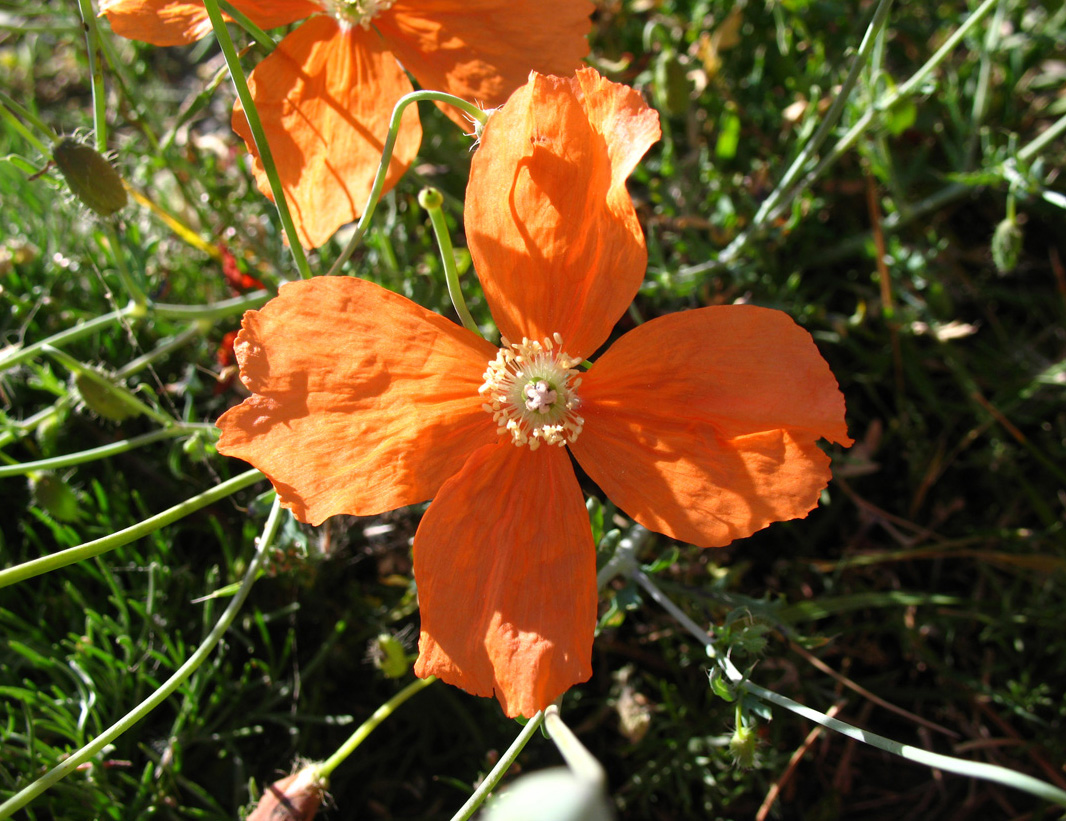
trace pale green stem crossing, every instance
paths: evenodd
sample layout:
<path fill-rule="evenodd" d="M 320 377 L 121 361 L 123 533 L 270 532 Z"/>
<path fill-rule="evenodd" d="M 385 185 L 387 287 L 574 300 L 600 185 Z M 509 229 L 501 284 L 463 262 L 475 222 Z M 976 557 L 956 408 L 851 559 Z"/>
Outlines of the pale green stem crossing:
<path fill-rule="evenodd" d="M 428 213 L 440 251 L 448 293 L 464 327 L 476 334 L 481 335 L 480 329 L 470 313 L 463 296 L 455 261 L 454 251 L 445 217 L 442 210 L 443 196 L 436 188 L 424 188 L 419 195 L 419 203 Z"/>
<path fill-rule="evenodd" d="M 0 571 L 0 589 L 34 577 L 102 554 L 143 537 L 192 513 L 265 478 L 261 472 L 253 469 L 239 475 L 209 490 L 196 495 L 158 514 L 110 535 L 41 557 Z"/>
<path fill-rule="evenodd" d="M 381 197 L 398 134 L 403 114 L 408 106 L 419 101 L 436 101 L 446 103 L 458 108 L 468 115 L 472 121 L 483 126 L 488 118 L 488 113 L 465 100 L 443 92 L 429 91 L 415 91 L 400 98 L 394 107 L 380 162 L 366 205 L 353 233 L 342 252 L 332 265 L 327 275 L 339 274 L 367 232 L 370 221 Z"/>
<path fill-rule="evenodd" d="M 328 779 L 334 770 L 338 766 L 384 721 L 400 706 L 418 692 L 437 681 L 436 677 L 430 676 L 424 679 L 417 679 L 409 684 L 380 707 L 365 721 L 361 724 L 338 750 L 317 768 L 320 777 Z"/>

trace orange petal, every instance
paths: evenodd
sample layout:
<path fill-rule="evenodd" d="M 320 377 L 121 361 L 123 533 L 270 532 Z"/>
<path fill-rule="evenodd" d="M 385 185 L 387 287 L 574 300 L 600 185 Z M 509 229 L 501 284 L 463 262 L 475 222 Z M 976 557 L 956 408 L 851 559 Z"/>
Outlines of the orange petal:
<path fill-rule="evenodd" d="M 260 310 L 246 312 L 235 348 L 244 383 L 255 394 L 217 420 L 222 432 L 218 451 L 247 461 L 267 474 L 283 502 L 301 520 L 316 524 L 337 513 L 369 515 L 429 499 L 478 446 L 498 440 L 492 418 L 482 408 L 478 391 L 486 365 L 497 349 L 465 329 L 377 285 L 353 278 L 323 277 L 283 285 L 277 297 Z"/>
<path fill-rule="evenodd" d="M 414 570 L 421 612 L 421 634 L 415 672 L 420 678 L 432 674 L 475 695 L 497 696 L 507 716 L 530 716 L 591 675 L 591 653 L 597 606 L 595 551 L 582 494 L 565 449 L 549 446 L 533 451 L 506 443 L 479 448 L 459 473 L 443 486 L 420 523 L 414 542 Z"/>
<path fill-rule="evenodd" d="M 212 31 L 212 25 L 202 2 L 183 2 L 179 0 L 100 0 L 100 12 L 108 17 L 112 30 L 122 37 L 161 46 L 183 45 L 195 42 Z"/>
<path fill-rule="evenodd" d="M 212 32 L 212 25 L 202 2 L 188 2 L 184 0 L 102 0 L 100 4 L 101 13 L 107 16 L 114 32 L 126 38 L 163 46 L 187 45 Z M 320 7 L 309 0 L 234 0 L 232 4 L 262 28 L 272 28 L 293 22 L 318 11 Z"/>
<path fill-rule="evenodd" d="M 530 71 L 569 76 L 579 67 L 588 50 L 587 36 L 594 4 L 585 0 L 400 0 L 388 11 L 373 21 L 399 59 L 424 89 L 444 91 L 491 109 L 502 104 L 513 91 L 526 82 Z M 469 120 L 454 107 L 440 106 L 458 125 L 469 128 Z"/>
<path fill-rule="evenodd" d="M 246 15 L 261 28 L 268 29 L 286 25 L 302 19 L 322 10 L 322 6 L 318 3 L 307 0 L 231 0 L 233 6 Z"/>
<path fill-rule="evenodd" d="M 850 446 L 844 419 L 844 401 L 833 376 L 809 335 L 783 313 L 752 306 L 724 306 L 688 311 L 652 320 L 621 337 L 587 372 L 579 390 L 585 426 L 572 451 L 589 475 L 613 501 L 644 526 L 699 546 L 719 546 L 748 535 L 773 522 L 802 517 L 813 508 L 830 477 L 828 457 L 814 444 L 821 437 Z"/>
<path fill-rule="evenodd" d="M 361 215 L 379 165 L 393 107 L 400 97 L 414 89 L 393 56 L 384 50 L 379 35 L 356 26 L 345 29 L 329 16 L 312 17 L 283 39 L 276 50 L 259 65 L 248 80 L 301 241 L 312 248 L 324 244 L 337 229 Z M 399 180 L 418 151 L 422 132 L 414 106 L 404 114 L 385 185 L 387 191 Z M 236 105 L 232 124 L 255 157 L 254 170 L 260 190 L 270 197 L 269 185 L 242 109 Z"/>
<path fill-rule="evenodd" d="M 467 242 L 493 314 L 502 333 L 513 341 L 562 334 L 564 351 L 585 358 L 601 344 L 630 303 L 643 279 L 647 257 L 642 232 L 624 182 L 647 148 L 659 137 L 658 117 L 633 89 L 606 81 L 591 69 L 582 69 L 572 80 L 534 75 L 489 120 L 472 163 L 466 198 Z"/>

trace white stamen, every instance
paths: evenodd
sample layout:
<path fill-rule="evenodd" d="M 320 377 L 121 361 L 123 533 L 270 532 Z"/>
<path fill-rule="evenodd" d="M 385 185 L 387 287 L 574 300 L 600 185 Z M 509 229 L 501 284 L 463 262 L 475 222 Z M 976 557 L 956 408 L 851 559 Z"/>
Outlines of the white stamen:
<path fill-rule="evenodd" d="M 488 364 L 479 393 L 486 399 L 481 408 L 492 414 L 500 435 L 509 434 L 516 446 L 528 445 L 533 451 L 543 443 L 559 446 L 576 441 L 585 421 L 575 411 L 580 402 L 574 390 L 581 381 L 574 368 L 580 361 L 555 348 L 562 345 L 562 337 L 557 333 L 541 342 L 524 339 L 517 345 L 504 338 L 496 358 Z"/>

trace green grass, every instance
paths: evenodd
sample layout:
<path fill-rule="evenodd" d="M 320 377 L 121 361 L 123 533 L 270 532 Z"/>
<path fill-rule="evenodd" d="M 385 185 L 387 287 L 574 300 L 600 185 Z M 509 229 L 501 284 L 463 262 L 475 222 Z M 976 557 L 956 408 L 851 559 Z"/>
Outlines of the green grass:
<path fill-rule="evenodd" d="M 1002 0 L 908 95 L 883 112 L 772 221 L 752 222 L 844 83 L 875 4 L 795 0 L 737 5 L 715 0 L 617 0 L 600 6 L 590 60 L 611 79 L 637 86 L 662 115 L 663 136 L 629 182 L 649 242 L 649 276 L 619 334 L 635 321 L 690 307 L 744 301 L 785 310 L 812 333 L 846 394 L 853 449 L 833 452 L 835 477 L 817 511 L 717 551 L 680 548 L 653 578 L 758 684 L 874 732 L 927 750 L 1005 766 L 1066 788 L 1065 632 L 1066 258 L 1062 136 L 1026 150 L 1065 115 L 1066 4 Z M 261 578 L 219 648 L 169 699 L 92 761 L 31 803 L 27 819 L 231 818 L 298 756 L 323 760 L 407 681 L 387 679 L 368 656 L 376 635 L 418 630 L 409 548 L 421 507 L 366 520 L 338 517 L 317 530 L 285 520 Z M 622 819 L 753 818 L 775 783 L 781 790 L 768 818 L 1057 818 L 1062 812 L 1026 793 L 929 769 L 857 743 L 776 708 L 770 721 L 745 699 L 759 738 L 753 766 L 738 769 L 729 750 L 736 707 L 711 691 L 706 649 L 626 578 L 605 593 L 606 624 L 595 645 L 593 678 L 566 696 L 562 715 L 607 770 L 611 795 Z M 270 506 L 260 484 L 112 552 L 3 589 L 0 602 L 0 801 L 30 783 L 125 714 L 192 654 L 229 601 L 206 596 L 241 581 Z M 233 93 L 215 43 L 161 50 L 113 37 L 102 21 L 111 148 L 122 176 L 212 245 L 223 242 L 268 289 L 297 276 L 271 204 L 257 193 L 228 124 Z M 106 227 L 72 200 L 54 169 L 32 181 L 25 167 L 45 164 L 16 117 L 0 117 L 0 340 L 27 345 L 126 305 Z M 9 566 L 113 533 L 243 472 L 203 435 L 177 437 L 35 478 L 1 477 L 0 564 Z M 333 774 L 334 818 L 450 818 L 519 730 L 494 704 L 437 683 L 398 710 Z M 441 189 L 464 271 L 461 209 L 470 142 L 428 104 L 420 166 L 383 200 L 351 270 L 452 316 L 436 246 L 416 193 L 427 182 Z M 62 135 L 92 130 L 93 108 L 85 42 L 76 6 L 0 5 L 1 90 Z M 142 435 L 159 427 L 143 414 L 117 421 L 85 405 L 61 361 L 42 353 L 0 373 L 2 462 L 28 462 Z M 819 157 L 915 73 L 980 4 L 957 2 L 897 3 Z M 242 306 L 202 322 L 181 346 L 122 377 L 133 396 L 176 421 L 211 422 L 240 395 L 216 382 L 216 348 L 241 315 Z M 120 212 L 121 257 L 137 284 L 166 304 L 208 305 L 231 297 L 216 260 L 187 244 L 141 204 Z M 189 327 L 191 318 L 153 312 L 63 345 L 74 359 L 110 375 Z M 553 744 L 537 735 L 518 760 L 521 773 L 561 763 Z M 670 540 L 653 535 L 642 545 L 641 561 L 672 555 Z M 338 239 L 309 258 L 313 272 L 325 272 L 344 244 Z M 1017 245 L 992 247 L 998 225 L 1015 214 Z M 610 508 L 597 532 L 611 545 L 626 528 Z M 476 285 L 463 282 L 475 318 L 489 319 Z M 32 430 L 20 423 L 54 405 L 57 412 Z M 812 655 L 846 678 L 831 677 L 811 664 Z"/>

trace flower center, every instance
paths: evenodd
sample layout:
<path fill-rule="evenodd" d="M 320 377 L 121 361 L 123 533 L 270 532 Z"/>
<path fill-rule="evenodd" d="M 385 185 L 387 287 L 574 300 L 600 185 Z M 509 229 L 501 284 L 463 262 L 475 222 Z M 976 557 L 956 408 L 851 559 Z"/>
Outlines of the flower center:
<path fill-rule="evenodd" d="M 493 416 L 500 434 L 509 433 L 515 446 L 528 446 L 533 451 L 542 444 L 562 446 L 576 441 L 585 421 L 574 411 L 581 404 L 576 392 L 581 380 L 575 367 L 580 361 L 555 348 L 563 344 L 560 335 L 556 333 L 553 338 L 545 338 L 542 342 L 526 340 L 513 344 L 503 337 L 497 357 L 489 363 L 479 392 L 486 401 L 481 407 Z"/>
<path fill-rule="evenodd" d="M 335 18 L 348 26 L 358 25 L 367 30 L 372 19 L 388 9 L 394 4 L 396 0 L 326 0 L 325 5 Z"/>

